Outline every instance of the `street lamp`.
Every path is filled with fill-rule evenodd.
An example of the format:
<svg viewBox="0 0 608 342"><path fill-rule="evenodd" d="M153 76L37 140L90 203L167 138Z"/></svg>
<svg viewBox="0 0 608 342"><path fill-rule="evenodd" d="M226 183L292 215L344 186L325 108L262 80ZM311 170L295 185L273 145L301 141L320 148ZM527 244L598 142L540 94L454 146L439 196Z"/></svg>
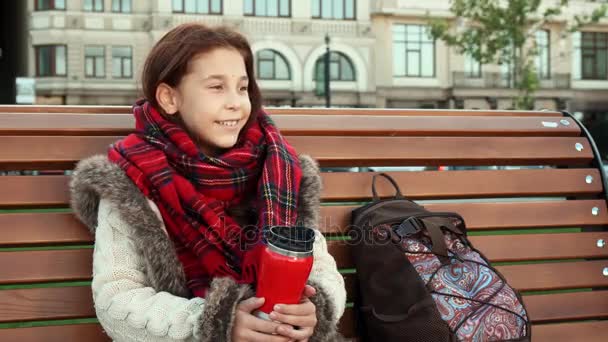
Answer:
<svg viewBox="0 0 608 342"><path fill-rule="evenodd" d="M328 34L326 34L325 37L326 49L326 53L324 57L324 89L326 105L327 108L331 107L330 83L330 45L329 47L330 42L330 38Z"/></svg>

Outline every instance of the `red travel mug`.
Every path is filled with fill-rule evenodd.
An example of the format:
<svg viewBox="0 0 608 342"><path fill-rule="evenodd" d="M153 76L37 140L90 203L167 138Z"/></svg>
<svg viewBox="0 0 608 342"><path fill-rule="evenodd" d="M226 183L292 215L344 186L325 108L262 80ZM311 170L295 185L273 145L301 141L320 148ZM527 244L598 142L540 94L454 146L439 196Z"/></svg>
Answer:
<svg viewBox="0 0 608 342"><path fill-rule="evenodd" d="M306 227L296 226L272 226L265 233L266 244L262 249L259 260L256 290L256 296L265 298L264 305L254 313L257 317L270 320L269 315L273 310L274 304L297 304L300 300L313 265L313 246L315 238L314 230Z"/></svg>

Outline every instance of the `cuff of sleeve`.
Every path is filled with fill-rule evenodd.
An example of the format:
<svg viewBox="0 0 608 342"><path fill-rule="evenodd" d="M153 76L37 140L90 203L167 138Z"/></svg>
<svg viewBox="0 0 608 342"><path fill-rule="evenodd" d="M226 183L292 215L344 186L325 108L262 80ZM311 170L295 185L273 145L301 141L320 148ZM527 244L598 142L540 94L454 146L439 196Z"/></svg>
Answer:
<svg viewBox="0 0 608 342"><path fill-rule="evenodd" d="M322 342L345 341L344 337L338 332L337 321L334 320L334 314L335 308L334 299L330 297L329 293L319 284L313 281L309 281L309 285L313 286L316 290L316 294L310 298L316 309L317 323L313 335L310 339L310 342Z"/></svg>
<svg viewBox="0 0 608 342"><path fill-rule="evenodd" d="M237 305L242 301L255 295L249 285L238 284L231 278L225 278L217 278L212 281L209 290L206 295L204 309L199 325L199 330L197 340L202 341L223 341L230 342L235 316Z"/></svg>

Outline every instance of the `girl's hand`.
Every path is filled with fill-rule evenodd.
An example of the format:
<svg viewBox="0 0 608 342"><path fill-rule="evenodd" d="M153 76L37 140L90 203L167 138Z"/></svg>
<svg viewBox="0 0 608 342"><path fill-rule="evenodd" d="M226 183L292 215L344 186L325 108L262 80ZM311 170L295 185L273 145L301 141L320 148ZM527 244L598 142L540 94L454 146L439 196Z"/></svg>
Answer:
<svg viewBox="0 0 608 342"><path fill-rule="evenodd" d="M274 342L284 342L291 341L289 337L278 335L277 328L282 325L276 322L268 321L259 318L253 315L252 312L262 306L264 302L264 298L260 298L252 297L239 303L237 307L234 324L231 334L232 334L232 341L237 342L247 342L251 341L256 342L263 342L267 341Z"/></svg>
<svg viewBox="0 0 608 342"><path fill-rule="evenodd" d="M313 334L317 322L315 305L310 301L309 297L314 296L317 292L312 286L306 285L300 303L291 305L283 304L274 305L274 311L270 313L270 319L283 323L276 330L279 334L294 340L306 342Z"/></svg>

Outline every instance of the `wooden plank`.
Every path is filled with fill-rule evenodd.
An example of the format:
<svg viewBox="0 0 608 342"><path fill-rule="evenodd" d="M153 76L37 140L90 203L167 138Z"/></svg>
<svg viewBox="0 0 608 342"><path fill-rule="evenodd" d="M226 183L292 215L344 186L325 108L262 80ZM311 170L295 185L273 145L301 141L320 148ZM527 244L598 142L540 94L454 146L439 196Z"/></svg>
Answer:
<svg viewBox="0 0 608 342"><path fill-rule="evenodd" d="M608 231L593 233L537 234L515 235L474 236L469 239L486 257L494 262L508 262L530 260L584 259L608 257L608 248L597 248L597 241L601 239L608 241Z"/></svg>
<svg viewBox="0 0 608 342"><path fill-rule="evenodd" d="M111 340L105 333L99 324L90 323L92 324L61 325L59 326L51 326L9 329L0 329L0 341L39 342L41 341L52 342L79 341L96 342L110 342Z"/></svg>
<svg viewBox="0 0 608 342"><path fill-rule="evenodd" d="M580 322L553 324L533 324L532 329L532 333L533 341L538 342L571 342L575 341L594 342L604 342L608 336L608 320L602 321ZM347 308L341 319L339 326L340 331L344 336L349 338L358 336L357 335L354 309Z"/></svg>
<svg viewBox="0 0 608 342"><path fill-rule="evenodd" d="M563 201L542 201L479 203L445 203L423 204L427 209L437 212L442 212L446 211L459 213L465 220L469 231L496 229L574 227L604 225L608 224L608 213L606 201L602 200L565 200ZM323 232L329 234L347 234L351 219L351 211L360 206L335 206L321 206L319 229ZM592 210L595 206L600 209L598 215L592 215Z"/></svg>
<svg viewBox="0 0 608 342"><path fill-rule="evenodd" d="M92 249L80 249L78 250L30 251L8 252L0 252L0 284L31 283L70 280L87 280L91 278ZM509 281L514 287L524 291L604 287L608 286L608 277L602 276L602 271L605 266L605 260L597 261L580 261L553 263L531 264L500 266L496 267ZM344 266L344 262L337 257L340 268ZM354 276L353 274L345 274L345 279ZM334 253L333 242L330 247Z"/></svg>
<svg viewBox="0 0 608 342"><path fill-rule="evenodd" d="M73 135L104 135L117 136L126 135L134 131L135 125L135 121L133 115L129 114L58 114L36 113L4 113L0 115L0 135L64 135L68 136Z"/></svg>
<svg viewBox="0 0 608 342"><path fill-rule="evenodd" d="M459 116L535 116L562 117L563 113L551 111L478 110L453 110L431 109L390 109L356 108L305 108L301 107L295 108L277 108L269 107L264 109L271 114L289 114L330 115L406 115L429 116L437 115L442 116L450 115ZM62 105L57 106L53 105L0 105L0 113L115 113L131 113L131 106L84 106Z"/></svg>
<svg viewBox="0 0 608 342"><path fill-rule="evenodd" d="M608 278L601 273L606 265L606 260L600 260L598 261L584 261L542 264L496 266L497 270L502 273L511 285L521 291L536 291L581 288L585 288L608 287Z"/></svg>
<svg viewBox="0 0 608 342"><path fill-rule="evenodd" d="M558 117L563 117L563 114L559 112L543 111L482 110L464 110L424 109L404 109L350 108L305 108L300 107L296 108L268 108L268 112L272 114L296 114L319 115L372 115L395 116L411 115L412 116L535 116Z"/></svg>
<svg viewBox="0 0 608 342"><path fill-rule="evenodd" d="M477 171L431 171L409 172L388 172L397 182L400 186L404 195L414 200L421 199L440 199L494 197L547 196L573 196L587 194L598 194L603 190L602 185L598 180L589 184L584 181L589 174L595 180L601 179L599 171L594 169L528 169L524 170ZM372 173L336 173L323 173L323 200L330 201L355 200L369 200L371 196ZM379 196L384 198L394 196L394 189L387 181L378 181L377 188Z"/></svg>
<svg viewBox="0 0 608 342"><path fill-rule="evenodd" d="M404 194L412 199L435 199L532 196L573 196L598 194L603 190L600 182L585 183L585 179L589 174L595 179L600 179L599 171L592 169L540 169L534 170L468 171L446 171L398 172L390 173L401 186ZM58 206L66 206L69 201L68 183L70 178L66 176L2 176L0 180L0 208ZM372 173L322 173L324 187L322 197L323 201L370 200ZM394 196L394 191L387 182L378 182L378 192L381 197ZM596 219L603 220L605 214L601 213ZM330 226L335 224L331 221Z"/></svg>
<svg viewBox="0 0 608 342"><path fill-rule="evenodd" d="M531 320L535 323L544 323L551 322L596 319L604 319L608 318L608 291L591 291L587 292L565 293L540 295L528 295L523 297L527 309ZM352 294L355 284L353 277L349 277L346 288L349 290L347 300L349 302L355 301L358 296L356 293Z"/></svg>
<svg viewBox="0 0 608 342"><path fill-rule="evenodd" d="M510 138L500 137L496 138L482 137L321 137L292 136L287 139L299 153L309 154L318 160L324 166L430 166L455 165L586 165L594 158L586 138L558 137L514 137ZM579 142L583 148L579 153L574 146Z"/></svg>
<svg viewBox="0 0 608 342"><path fill-rule="evenodd" d="M298 114L294 115L277 114L272 117L284 135L303 135L326 136L330 135L349 136L580 136L580 127L570 119L551 118L535 116L527 117L517 117L499 116L495 117L481 116L462 117L454 116L350 116L346 119L344 115L308 115ZM130 114L80 114L2 113L0 117L0 135L107 135L111 136L126 135L133 131L135 126L134 117ZM567 119L568 126L560 122Z"/></svg>
<svg viewBox="0 0 608 342"><path fill-rule="evenodd" d="M109 106L87 105L0 105L0 113L76 113L80 114L84 113L89 114L103 113L112 114L127 114L131 113L131 106Z"/></svg>
<svg viewBox="0 0 608 342"><path fill-rule="evenodd" d="M494 117L476 116L468 117L446 116L391 116L387 117L375 116L357 116L325 115L321 116L303 115L277 115L272 116L284 135L347 136L410 136L486 136L490 137L511 136L580 136L580 129L573 120L567 125L560 124L560 118L532 117ZM557 125L549 128L547 124Z"/></svg>
<svg viewBox="0 0 608 342"><path fill-rule="evenodd" d="M466 221L469 230L476 230L496 228L527 228L576 227L608 224L608 211L604 200L573 200L571 201L555 201L508 203L452 203L430 204L425 205L431 210L438 211L454 211L462 214ZM84 244L92 242L92 238L87 228L70 213L20 213L16 214L0 214L0 247L33 246L72 244ZM350 222L350 212L357 206L326 206L321 208L319 227L325 234L347 234ZM590 214L593 207L600 207L600 213L596 217Z"/></svg>
<svg viewBox="0 0 608 342"><path fill-rule="evenodd" d="M0 214L0 247L33 246L76 244L84 244L91 243L93 240L91 235L87 228L71 213L12 213L10 214Z"/></svg>
<svg viewBox="0 0 608 342"><path fill-rule="evenodd" d="M605 342L608 338L608 321L596 321L594 322L566 323L558 324L533 325L532 332L533 342L572 342L576 341L587 342Z"/></svg>
<svg viewBox="0 0 608 342"><path fill-rule="evenodd" d="M97 153L106 153L110 144L116 141L120 137L106 136L83 137L73 136L69 137L65 136L58 137L40 136L0 136L0 170L23 170L32 169L36 170L71 169L77 161Z"/></svg>
<svg viewBox="0 0 608 342"><path fill-rule="evenodd" d="M534 234L512 235L480 236L474 236L470 238L473 245L478 249L492 262L507 262L524 261L597 258L608 257L608 249L595 246L598 240L608 241L608 231L604 232L567 233L559 234ZM356 243L357 237L351 233L352 241L328 241L328 248L340 268L350 268L354 267L351 251L351 246Z"/></svg>
<svg viewBox="0 0 608 342"><path fill-rule="evenodd" d="M531 318L533 322L538 323L571 320L602 319L608 318L608 291L590 291L588 292L565 293L555 294L533 295L524 296L524 302Z"/></svg>
<svg viewBox="0 0 608 342"><path fill-rule="evenodd" d="M0 207L8 208L19 207L28 207L32 208L39 207L56 207L67 206L69 202L69 190L68 186L69 180L69 176L2 176L0 179L0 187L3 191L0 192Z"/></svg>
<svg viewBox="0 0 608 342"><path fill-rule="evenodd" d="M0 323L41 320L66 319L71 319L95 317L95 311L93 305L91 286L78 286L76 287L45 288L6 290L0 290Z"/></svg>
<svg viewBox="0 0 608 342"><path fill-rule="evenodd" d="M552 263L533 264L498 266L495 267L507 280L511 286L521 291L533 291L558 290L580 288L599 288L608 286L608 277L602 276L602 271L605 266L605 260L597 261L583 261ZM349 291L349 301L353 301L356 295L357 277L356 273L348 273L343 275Z"/></svg>
<svg viewBox="0 0 608 342"><path fill-rule="evenodd" d="M74 250L23 251L0 252L0 285L13 284L64 281L89 280L92 276L92 249L76 249Z"/></svg>
<svg viewBox="0 0 608 342"><path fill-rule="evenodd" d="M585 138L571 137L381 137L354 137L292 136L287 139L299 153L309 154L319 161L322 166L390 166L394 165L405 166L476 165L585 165L591 163L593 156L588 142ZM97 153L105 153L109 145L121 137L111 136L0 136L0 169L8 170L31 169L55 169L71 168L76 161ZM583 150L579 152L574 148L577 143L582 144Z"/></svg>

